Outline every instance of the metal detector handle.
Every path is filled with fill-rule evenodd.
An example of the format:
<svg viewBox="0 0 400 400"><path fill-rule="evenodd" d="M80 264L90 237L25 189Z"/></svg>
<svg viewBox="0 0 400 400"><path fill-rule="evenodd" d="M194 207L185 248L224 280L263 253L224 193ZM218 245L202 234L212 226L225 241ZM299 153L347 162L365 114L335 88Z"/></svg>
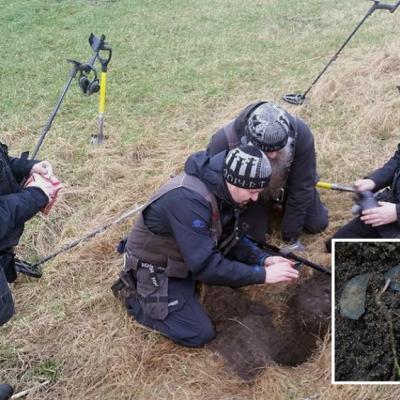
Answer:
<svg viewBox="0 0 400 400"><path fill-rule="evenodd" d="M100 38L96 37L92 32L89 37L89 42L98 59L102 66L102 71L105 72L107 71L107 66L112 56L112 49L105 41L105 35L103 34ZM100 57L100 53L101 51L105 51L109 53L108 54L107 58Z"/></svg>
<svg viewBox="0 0 400 400"><path fill-rule="evenodd" d="M372 12L376 9L381 9L388 10L390 13L394 13L396 10L400 5L400 0L396 3L392 5L390 4L380 3L380 1L376 0L371 0L375 3L372 7L375 9Z"/></svg>

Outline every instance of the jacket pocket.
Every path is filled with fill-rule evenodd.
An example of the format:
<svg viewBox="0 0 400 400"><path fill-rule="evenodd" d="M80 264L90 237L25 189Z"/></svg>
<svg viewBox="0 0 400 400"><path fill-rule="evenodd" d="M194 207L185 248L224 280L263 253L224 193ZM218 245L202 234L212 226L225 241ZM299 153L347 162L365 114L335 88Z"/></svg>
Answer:
<svg viewBox="0 0 400 400"><path fill-rule="evenodd" d="M164 320L168 315L168 278L164 272L156 272L153 265L142 263L151 267L149 268L140 267L137 271L137 293L139 302L146 316L158 320Z"/></svg>

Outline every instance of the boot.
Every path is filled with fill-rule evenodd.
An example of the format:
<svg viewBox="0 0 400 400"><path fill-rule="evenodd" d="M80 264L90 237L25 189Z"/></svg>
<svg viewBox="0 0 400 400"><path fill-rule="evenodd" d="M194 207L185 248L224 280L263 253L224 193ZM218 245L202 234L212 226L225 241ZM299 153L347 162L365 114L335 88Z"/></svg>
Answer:
<svg viewBox="0 0 400 400"><path fill-rule="evenodd" d="M10 399L14 391L12 387L8 384L0 384L0 400L6 400Z"/></svg>

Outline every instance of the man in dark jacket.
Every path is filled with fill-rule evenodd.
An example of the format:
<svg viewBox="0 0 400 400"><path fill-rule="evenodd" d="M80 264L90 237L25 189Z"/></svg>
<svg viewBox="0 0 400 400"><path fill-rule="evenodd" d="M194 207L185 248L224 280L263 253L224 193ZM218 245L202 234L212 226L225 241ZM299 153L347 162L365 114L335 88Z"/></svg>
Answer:
<svg viewBox="0 0 400 400"><path fill-rule="evenodd" d="M14 281L17 276L14 264L14 248L18 243L24 229L24 223L31 218L48 204L50 198L53 194L53 189L51 185L46 185L45 183L32 181L23 190L20 186L21 182L32 173L42 175L46 175L51 167L47 161L42 162L27 160L27 157L15 158L9 157L7 146L0 143L0 326L4 324L10 320L14 313L14 304L11 292L8 284Z"/></svg>
<svg viewBox="0 0 400 400"><path fill-rule="evenodd" d="M347 238L400 238L400 144L398 148L391 159L385 163L382 167L374 171L369 177L355 181L354 186L358 192L372 191L377 192L382 189L387 188L375 196L379 201L379 207L363 210L360 217L355 218L338 230L331 239L326 242L327 250L331 252L331 243L332 239Z"/></svg>
<svg viewBox="0 0 400 400"><path fill-rule="evenodd" d="M321 201L315 187L318 180L316 169L316 159L313 135L309 127L300 119L288 113L272 103L266 102L257 102L246 107L235 120L230 122L214 134L207 148L208 154L216 154L221 151L234 148L240 144L251 144L262 150L268 157L272 167L272 174L270 183L258 202L252 204L242 218L242 224L247 228L250 235L261 241L265 241L265 235L269 233L272 210L276 210L282 214L281 230L283 240L300 249L302 246L299 239L304 229L309 233L318 233L324 230L328 224L328 211Z"/></svg>
<svg viewBox="0 0 400 400"><path fill-rule="evenodd" d="M240 235L237 228L239 212L251 202L257 200L259 194L268 183L270 176L270 166L268 160L262 152L253 146L246 146L211 157L205 152L194 153L185 163L185 173L174 178L161 187L151 198L144 208L127 240L124 256L124 268L119 279L113 286L114 294L122 300L131 315L140 323L162 333L179 344L192 347L201 346L215 337L215 330L205 311L196 298L195 287L198 281L208 284L238 287L254 284L288 282L298 277L298 272L293 267L293 263L279 256L271 256L263 252L248 239Z"/></svg>

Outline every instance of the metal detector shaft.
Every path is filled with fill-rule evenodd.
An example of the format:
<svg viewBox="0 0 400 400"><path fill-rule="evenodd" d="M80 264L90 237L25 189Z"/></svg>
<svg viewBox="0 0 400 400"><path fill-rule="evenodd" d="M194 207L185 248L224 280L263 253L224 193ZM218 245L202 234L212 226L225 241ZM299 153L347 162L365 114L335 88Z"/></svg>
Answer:
<svg viewBox="0 0 400 400"><path fill-rule="evenodd" d="M324 182L322 181L318 181L316 185L317 188L322 189L335 190L339 191L352 192L356 192L356 191L352 186L337 184Z"/></svg>
<svg viewBox="0 0 400 400"><path fill-rule="evenodd" d="M312 268L322 273L329 275L331 275L331 271L322 266L312 262L306 259L296 255L291 252L287 252L280 248L276 246L268 244L269 243L262 243L258 241L253 238L251 238L256 244L262 248L274 251L276 253L286 258L291 259L297 262L299 262Z"/></svg>
<svg viewBox="0 0 400 400"><path fill-rule="evenodd" d="M34 269L46 262L52 259L61 253L65 252L71 249L81 243L86 241L103 232L113 225L117 224L122 221L126 219L140 211L145 205L142 205L135 208L124 213L115 219L110 222L99 227L95 229L86 235L73 241L70 243L63 246L58 250L45 257L41 259L36 263L30 266Z"/></svg>

